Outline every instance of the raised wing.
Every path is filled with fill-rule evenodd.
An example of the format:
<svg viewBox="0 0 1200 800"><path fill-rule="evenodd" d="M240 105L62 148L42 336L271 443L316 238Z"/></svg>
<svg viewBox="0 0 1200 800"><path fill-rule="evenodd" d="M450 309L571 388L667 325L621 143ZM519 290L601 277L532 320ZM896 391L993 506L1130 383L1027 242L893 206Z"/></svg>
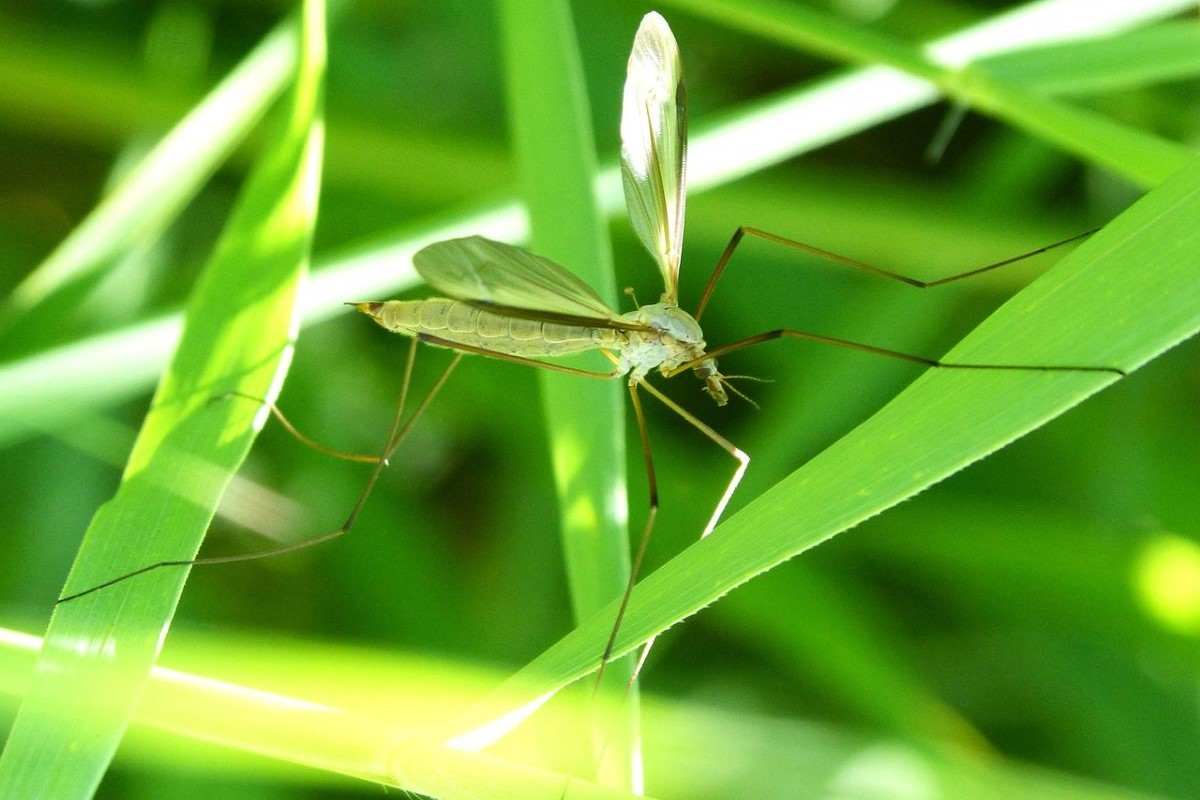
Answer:
<svg viewBox="0 0 1200 800"><path fill-rule="evenodd" d="M664 302L677 302L677 287L683 235L686 181L686 106L681 64L677 44L664 18L652 11L644 17L635 36L625 81L620 131L623 186L630 220L636 233L658 263L664 282Z"/></svg>
<svg viewBox="0 0 1200 800"><path fill-rule="evenodd" d="M609 308L594 290L579 278L554 262L520 248L478 236L443 241L427 246L414 255L414 265L417 271L432 287L453 298L535 311L542 311L578 317L617 319L616 313Z"/></svg>

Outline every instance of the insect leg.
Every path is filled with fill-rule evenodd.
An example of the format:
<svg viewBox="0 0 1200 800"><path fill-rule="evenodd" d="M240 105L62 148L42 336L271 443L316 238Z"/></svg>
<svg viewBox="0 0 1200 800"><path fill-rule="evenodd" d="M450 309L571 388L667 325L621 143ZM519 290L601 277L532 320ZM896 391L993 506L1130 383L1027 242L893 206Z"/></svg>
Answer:
<svg viewBox="0 0 1200 800"><path fill-rule="evenodd" d="M362 463L377 463L381 456L369 454L359 454L342 451L324 445L307 436L296 427L276 404L261 398L235 390L213 397L213 402L229 398L238 398L254 402L260 405L265 405L273 416L288 433L300 443L320 453L337 459Z"/></svg>
<svg viewBox="0 0 1200 800"><path fill-rule="evenodd" d="M393 453L444 386L450 375L461 360L462 355L457 353L406 423L402 417L414 365L417 342L413 340L410 349L396 414L388 435L382 456L375 460L375 465L367 482L346 519L337 529L313 538L271 549L245 554L159 561L83 590L58 598L56 605L75 600L137 576L168 567L178 567L236 563L278 556L304 549L341 537L351 530Z"/></svg>
<svg viewBox="0 0 1200 800"><path fill-rule="evenodd" d="M734 233L718 260L700 298L694 318L698 321L703 313L720 278L745 235L749 235L822 258L832 263L922 289L946 284L1001 268L1087 237L1099 230L1095 228L1073 236L1012 257L929 281L917 279L824 249L749 226L740 226Z"/></svg>
<svg viewBox="0 0 1200 800"><path fill-rule="evenodd" d="M733 457L738 463L723 492L700 535L701 539L706 538L715 528L742 479L750 461L749 455L691 413L676 403L648 382L643 382L643 386L647 391ZM644 644L630 679L630 684L638 678L657 636L651 636ZM615 629L610 636L609 650L617 633ZM639 405L635 407L641 423L641 410Z"/></svg>
<svg viewBox="0 0 1200 800"><path fill-rule="evenodd" d="M629 386L630 397L638 427L647 477L649 500L648 515L631 566L629 578L620 602L614 622L602 653L593 690L593 695L600 688L606 665L610 657L632 590L638 579L659 507L659 500L656 476L645 418L638 390L638 383L632 381ZM635 681L640 663L629 679L630 686ZM657 393L649 384L643 383L649 391Z"/></svg>
<svg viewBox="0 0 1200 800"><path fill-rule="evenodd" d="M793 329L776 329L742 339L709 351L703 358L688 362L672 370L669 377L692 368L704 360L714 358L761 343L781 338L795 338L919 364L929 367L948 369L1031 371L1046 372L1081 372L1104 373L1124 377L1128 374L1121 368L1102 366L1047 365L992 364L947 362L931 358L888 349L844 339Z"/></svg>

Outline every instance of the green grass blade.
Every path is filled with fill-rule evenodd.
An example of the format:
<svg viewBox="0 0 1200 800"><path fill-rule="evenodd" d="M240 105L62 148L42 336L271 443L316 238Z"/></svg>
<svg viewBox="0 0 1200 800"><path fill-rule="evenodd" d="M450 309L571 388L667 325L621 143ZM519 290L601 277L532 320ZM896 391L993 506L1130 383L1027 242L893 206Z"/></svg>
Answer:
<svg viewBox="0 0 1200 800"><path fill-rule="evenodd" d="M716 187L935 102L939 95L932 84L883 68L865 68L756 101L696 125L689 154L689 187L692 194ZM45 427L70 416L74 409L112 404L145 390L165 361L182 322L175 313L0 365L0 443L28 434L30 424ZM412 253L432 241L475 233L518 243L528 236L524 213L515 200L478 207L463 213L406 227L391 236L327 259L308 286L303 304L304 323L315 323L344 312L343 300L382 295L413 286L417 278L410 266ZM989 19L936 41L932 46L963 61L1037 43L1110 32L1176 12L1188 5L1182 0L1163 0L1121 8L1107 7L1084 14L1079 0L1041 0L1015 12ZM606 214L622 213L624 202L616 169L603 169L598 185Z"/></svg>
<svg viewBox="0 0 1200 800"><path fill-rule="evenodd" d="M569 783L569 799L633 800L635 795L548 770L489 755L465 753L427 744L421 734L422 719L444 712L447 705L463 701L464 692L494 685L495 676L451 662L404 662L388 664L384 675L377 666L384 656L332 647L294 645L264 653L260 642L224 640L186 648L194 660L214 668L218 674L199 674L157 665L151 669L141 701L133 711L131 722L154 736L129 738L145 760L180 765L210 774L255 769L255 761L238 759L239 754L254 754L380 785L366 791L381 793L388 786L450 800L560 798ZM0 627L0 698L20 697L28 690L40 640L35 636ZM188 746L196 741L221 745L229 758L206 759ZM286 690L262 688L280 675L289 676ZM234 676L249 665L252 673L242 680L231 679L228 667L234 667ZM312 789L313 772L298 773L306 789ZM272 778L295 781L297 773L283 771ZM297 687L296 665L303 664L303 687ZM342 675L343 680L331 684L330 674ZM330 693L344 705L329 704Z"/></svg>
<svg viewBox="0 0 1200 800"><path fill-rule="evenodd" d="M1051 95L1080 95L1127 90L1162 82L1195 77L1200 71L1200 26L1191 21L1174 21L1110 36L1024 49L984 59L978 64L996 79Z"/></svg>
<svg viewBox="0 0 1200 800"><path fill-rule="evenodd" d="M268 35L239 65L161 139L55 250L12 291L6 314L24 314L69 283L104 269L135 242L155 238L177 215L281 91L294 73L296 58L296 23L290 19Z"/></svg>
<svg viewBox="0 0 1200 800"><path fill-rule="evenodd" d="M507 0L500 4L512 131L531 228L530 244L535 251L562 264L584 279L613 309L619 306L607 225L595 188L598 168L584 77L569 5L562 0L532 5L524 0ZM630 562L627 524L623 388L620 381L598 382L543 371L539 373L559 505L562 542L575 621L586 619L621 595L629 580ZM632 751L638 738L636 696L632 691L622 714L596 723L603 761L600 775L604 783L637 789L641 775L632 774L639 760ZM628 657L606 669L605 686L619 697L633 672L633 659ZM606 364L593 356L574 359L579 366L604 369Z"/></svg>
<svg viewBox="0 0 1200 800"><path fill-rule="evenodd" d="M189 303L183 335L132 452L116 496L97 511L81 545L64 593L79 591L157 560L190 558L196 553L226 484L246 454L264 414L253 403L212 402L213 396L228 389L271 398L278 390L288 361L298 287L306 265L316 211L322 136L320 112L324 57L324 9L320 0L305 4L299 60L287 124L274 149L249 179L222 238ZM91 797L121 738L169 626L187 574L181 568L146 575L55 609L32 688L18 713L0 761L0 797Z"/></svg>
<svg viewBox="0 0 1200 800"><path fill-rule="evenodd" d="M884 64L932 82L950 98L983 111L1149 188L1188 163L1192 150L1147 132L1129 128L1092 112L1077 108L995 80L979 67L965 66L966 61L946 47L936 45L922 49L844 22L838 18L777 0L667 0L668 4L796 48L859 64ZM1129 6L1129 20L1137 19L1148 9Z"/></svg>
<svg viewBox="0 0 1200 800"><path fill-rule="evenodd" d="M1116 377L1084 374L929 370L871 418L729 518L709 538L693 545L638 584L616 650L621 653L689 616L756 575L911 496L1052 419L1114 381ZM1107 365L1130 371L1200 330L1200 287L1194 257L1200 238L1200 162L1195 162L1106 226L1101 232L1004 305L944 357L950 362ZM588 656L605 636L604 611L547 650L512 679L526 697L538 697L593 670Z"/></svg>
<svg viewBox="0 0 1200 800"><path fill-rule="evenodd" d="M1131 181L1144 189L1155 186L1186 165L1194 153L1192 149L1147 132L1127 126L1096 113L1051 99L993 79L982 68L968 67L947 84L955 87L950 93L975 108L1003 120Z"/></svg>
<svg viewBox="0 0 1200 800"><path fill-rule="evenodd" d="M521 733L524 738L493 758L420 746L424 725L496 684L497 674L458 662L276 638L265 651L259 635L233 636L226 632L217 637L173 636L161 666L155 666L122 751L127 765L194 770L207 778L226 775L312 791L341 774L446 798L542 797L559 800L568 777L528 766L556 747L556 723ZM693 702L647 697L648 761L653 767L654 793L664 797L827 797L833 775L851 773L853 764L891 765L889 788L925 787L922 796L1046 800L1134 800L1144 795L953 748L935 754L923 747L849 733L745 710L718 710ZM26 691L41 640L19 631L0 627L0 708ZM567 798L632 796L572 779ZM224 758L212 759L210 750L191 747L194 741L220 744ZM846 781L839 796L878 797L878 792L850 793L854 782ZM561 716L585 713L577 706L553 709ZM287 762L319 770L289 771ZM251 758L246 754L261 754L275 761ZM718 742L721 758L711 757ZM871 754L887 757L872 763Z"/></svg>

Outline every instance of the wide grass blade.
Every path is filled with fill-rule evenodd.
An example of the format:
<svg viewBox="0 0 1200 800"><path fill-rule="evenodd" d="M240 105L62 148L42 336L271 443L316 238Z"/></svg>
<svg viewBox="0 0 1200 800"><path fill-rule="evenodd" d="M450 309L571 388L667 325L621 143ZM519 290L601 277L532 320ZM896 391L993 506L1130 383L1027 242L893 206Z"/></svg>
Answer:
<svg viewBox="0 0 1200 800"><path fill-rule="evenodd" d="M505 744L503 756L494 757L454 752L417 743L426 725L496 684L496 673L457 662L320 643L276 639L264 650L260 637L224 634L216 637L173 636L162 665L154 666L122 752L125 765L196 770L208 777L251 777L283 787L301 786L310 791L343 775L447 798L510 797L560 799L569 777L531 766L564 746L555 736L564 717L584 714L578 703L547 709L559 716ZM956 747L934 754L924 747L834 730L816 724L746 711L722 711L693 702L647 697L648 758L654 769L656 795L675 798L828 796L831 784L842 790L838 797L879 797L852 780L855 764L870 776L870 766L888 766L892 787L921 786L934 796L1042 800L1135 800L1142 795L993 757L982 759ZM16 630L0 627L0 707L25 694L41 640ZM572 778L567 798L632 796ZM193 747L195 741L223 746L223 758L212 759L210 749ZM290 763L318 771L288 769ZM721 758L711 757L718 742Z"/></svg>
<svg viewBox="0 0 1200 800"><path fill-rule="evenodd" d="M689 155L689 183L692 194L716 187L935 102L939 96L935 85L886 68L872 66L750 103L697 125ZM157 375L180 329L179 314L170 314L40 353L0 366L0 443L28 434L31 425L44 427L71 416L75 409L108 405L136 395ZM462 213L417 224L325 260L307 288L302 306L306 325L345 312L344 300L367 296L383 296L415 285L410 256L427 243L475 233L510 242L521 242L529 235L523 209L515 200L481 206ZM1043 0L971 26L934 42L931 48L966 61L1040 43L1111 32L1177 12L1191 4L1182 0L1158 0L1134 6L1096 8L1078 0ZM598 185L606 214L623 212L624 201L616 168L603 169Z"/></svg>
<svg viewBox="0 0 1200 800"><path fill-rule="evenodd" d="M937 45L920 48L805 7L776 0L666 0L672 5L793 47L858 64L885 64L933 83L950 98L997 117L1148 188L1157 184L1188 162L1191 150L1150 133L1130 128L1088 110L1077 108L996 80L981 67L970 65L955 49Z"/></svg>
<svg viewBox="0 0 1200 800"><path fill-rule="evenodd" d="M637 585L618 642L618 655L689 616L749 579L911 496L1054 418L1117 379L1114 375L1007 371L929 370L879 412L721 524L711 537L693 545ZM1141 200L1002 307L945 356L947 362L1111 366L1130 371L1200 330L1200 276L1195 257L1200 238L1200 159ZM528 699L545 695L595 669L588 656L604 638L606 610L589 620L524 668L511 682ZM499 709L489 707L479 719L489 719Z"/></svg>
<svg viewBox="0 0 1200 800"><path fill-rule="evenodd" d="M191 297L181 339L134 446L117 494L97 512L86 534L63 593L78 592L158 560L191 558L197 551L226 484L246 454L264 415L256 404L213 398L230 390L273 398L285 374L296 316L295 301L307 261L316 212L322 139L320 112L325 59L324 6L320 0L309 0L304 7L299 61L286 124L275 146L249 179L214 254ZM167 631L188 571L176 568L151 573L57 608L50 623L32 687L17 715L0 762L0 797L90 798L107 769Z"/></svg>
<svg viewBox="0 0 1200 800"><path fill-rule="evenodd" d="M595 188L598 168L585 82L569 5L563 0L534 4L519 0L505 0L500 6L512 130L524 198L530 219L532 250L566 266L592 286L613 309L619 304L607 223ZM578 622L599 611L624 592L630 572L626 493L623 387L620 381L581 381L575 377L539 371L559 507L561 533L574 618ZM632 690L619 715L595 721L602 782L639 790L636 695ZM633 673L633 658L626 658L605 671L604 684L617 697ZM597 367L593 356L576 359L581 367Z"/></svg>

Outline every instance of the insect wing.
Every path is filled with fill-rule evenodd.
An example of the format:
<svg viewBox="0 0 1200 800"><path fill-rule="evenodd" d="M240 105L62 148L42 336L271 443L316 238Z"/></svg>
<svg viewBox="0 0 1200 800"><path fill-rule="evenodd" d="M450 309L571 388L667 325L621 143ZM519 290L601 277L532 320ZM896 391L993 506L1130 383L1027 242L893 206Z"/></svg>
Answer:
<svg viewBox="0 0 1200 800"><path fill-rule="evenodd" d="M617 316L590 286L569 271L552 261L520 248L477 236L442 241L428 246L414 255L416 271L434 288L453 298L535 311L544 311L578 317L613 319Z"/></svg>
<svg viewBox="0 0 1200 800"><path fill-rule="evenodd" d="M684 222L686 179L686 107L681 63L677 44L667 23L659 14L652 12L644 17L636 34L628 64L623 100L620 131L623 186L630 220L635 232L658 263L665 285L664 301L676 302Z"/></svg>

